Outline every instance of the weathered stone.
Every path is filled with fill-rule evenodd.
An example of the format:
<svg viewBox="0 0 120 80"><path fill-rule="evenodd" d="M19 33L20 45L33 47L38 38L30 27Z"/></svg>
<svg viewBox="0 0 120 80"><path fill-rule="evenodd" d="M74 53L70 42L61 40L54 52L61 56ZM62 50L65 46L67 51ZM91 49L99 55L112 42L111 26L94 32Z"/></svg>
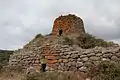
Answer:
<svg viewBox="0 0 120 80"><path fill-rule="evenodd" d="M102 51L101 52L101 47L96 48L98 49L95 48L93 49L95 49L94 52L94 53L98 54L96 53L101 53Z"/></svg>
<svg viewBox="0 0 120 80"><path fill-rule="evenodd" d="M82 53L85 55L86 55L93 52L93 50L89 49L88 50L84 50Z"/></svg>
<svg viewBox="0 0 120 80"><path fill-rule="evenodd" d="M45 56L47 60L48 59L55 59L56 57L52 55L47 55L49 56Z"/></svg>
<svg viewBox="0 0 120 80"><path fill-rule="evenodd" d="M34 62L38 64L41 62L37 60Z"/></svg>
<svg viewBox="0 0 120 80"><path fill-rule="evenodd" d="M72 62L75 60L71 58L70 57L69 61Z"/></svg>
<svg viewBox="0 0 120 80"><path fill-rule="evenodd" d="M73 53L71 52L65 52L69 55L71 55Z"/></svg>
<svg viewBox="0 0 120 80"><path fill-rule="evenodd" d="M86 62L87 61L89 60L88 57L85 57L81 59Z"/></svg>
<svg viewBox="0 0 120 80"><path fill-rule="evenodd" d="M118 57L120 57L120 52L118 53L114 54Z"/></svg>
<svg viewBox="0 0 120 80"><path fill-rule="evenodd" d="M68 59L63 59L63 62L66 63L68 62Z"/></svg>
<svg viewBox="0 0 120 80"><path fill-rule="evenodd" d="M64 53L60 53L60 56L64 55Z"/></svg>
<svg viewBox="0 0 120 80"><path fill-rule="evenodd" d="M95 61L93 62L95 65L99 65L100 63L100 61Z"/></svg>
<svg viewBox="0 0 120 80"><path fill-rule="evenodd" d="M78 54L80 52L78 51L72 51L72 54Z"/></svg>
<svg viewBox="0 0 120 80"><path fill-rule="evenodd" d="M25 70L28 66L32 65L36 65L33 67L39 66L41 65L41 61L43 55L47 61L47 68L50 68L46 70L60 70L64 71L68 70L75 71L86 71L89 66L90 63L98 65L101 60L115 61L119 60L120 56L120 48L119 46L115 47L111 46L112 47L104 47L106 48L100 47L97 46L97 47L89 49L83 49L76 44L77 42L77 37L82 35L85 33L83 25L83 21L80 18L73 15L68 15L66 16L61 16L55 20L53 29L52 34L47 35L42 37L35 37L35 39L33 40L24 47L21 49L17 51L12 55L10 56L9 65L17 66L21 65ZM70 46L68 45L64 45L63 42L66 39L62 39L65 37L63 36L71 38L75 44ZM56 36L59 32L59 30L57 30L61 27L62 30L63 28L63 32L62 36Z"/></svg>
<svg viewBox="0 0 120 80"><path fill-rule="evenodd" d="M81 60L82 59L78 58L77 61L80 62Z"/></svg>
<svg viewBox="0 0 120 80"><path fill-rule="evenodd" d="M93 63L89 62L86 62L83 64L87 67L88 67Z"/></svg>
<svg viewBox="0 0 120 80"><path fill-rule="evenodd" d="M72 53L71 58L76 59L74 58L78 58L78 54L73 54Z"/></svg>
<svg viewBox="0 0 120 80"><path fill-rule="evenodd" d="M102 53L97 53L96 56L98 57L102 56Z"/></svg>
<svg viewBox="0 0 120 80"><path fill-rule="evenodd" d="M95 56L95 53L89 53L91 54L87 54L87 56L92 57L90 56Z"/></svg>
<svg viewBox="0 0 120 80"><path fill-rule="evenodd" d="M68 62L67 65L70 67L72 64L72 62Z"/></svg>
<svg viewBox="0 0 120 80"><path fill-rule="evenodd" d="M72 63L72 66L76 66L76 62L74 60Z"/></svg>
<svg viewBox="0 0 120 80"><path fill-rule="evenodd" d="M70 55L66 55L66 58L69 59L70 57Z"/></svg>
<svg viewBox="0 0 120 80"><path fill-rule="evenodd" d="M54 68L51 68L48 70L53 71L54 71Z"/></svg>
<svg viewBox="0 0 120 80"><path fill-rule="evenodd" d="M59 59L58 61L59 63L63 61L63 59Z"/></svg>
<svg viewBox="0 0 120 80"><path fill-rule="evenodd" d="M109 61L111 60L107 58L103 58L100 60L105 61Z"/></svg>
<svg viewBox="0 0 120 80"><path fill-rule="evenodd" d="M87 70L87 67L81 67L80 66L79 71L84 72L88 71Z"/></svg>
<svg viewBox="0 0 120 80"><path fill-rule="evenodd" d="M76 65L76 67L82 67L83 66L83 62L77 62Z"/></svg>
<svg viewBox="0 0 120 80"><path fill-rule="evenodd" d="M58 60L47 60L48 65L49 64L53 64L58 62Z"/></svg>
<svg viewBox="0 0 120 80"><path fill-rule="evenodd" d="M69 45L62 45L61 48L69 48Z"/></svg>
<svg viewBox="0 0 120 80"><path fill-rule="evenodd" d="M64 63L60 63L61 66L65 66L65 64Z"/></svg>
<svg viewBox="0 0 120 80"><path fill-rule="evenodd" d="M119 53L120 51L120 47L118 47L112 50L114 53Z"/></svg>
<svg viewBox="0 0 120 80"><path fill-rule="evenodd" d="M111 49L109 50L106 49L102 51L102 54L106 54L113 53L113 51Z"/></svg>
<svg viewBox="0 0 120 80"><path fill-rule="evenodd" d="M64 59L68 59L68 56L63 55L62 58Z"/></svg>
<svg viewBox="0 0 120 80"><path fill-rule="evenodd" d="M103 57L108 58L109 58L113 55L110 53L108 54L103 54Z"/></svg>
<svg viewBox="0 0 120 80"><path fill-rule="evenodd" d="M100 60L100 57L93 56L88 59L95 61Z"/></svg>
<svg viewBox="0 0 120 80"><path fill-rule="evenodd" d="M114 61L115 59L115 61L120 59L115 56L112 56L111 59L112 60Z"/></svg>
<svg viewBox="0 0 120 80"><path fill-rule="evenodd" d="M85 31L82 19L74 15L73 15L69 14L71 15L62 16L58 17L54 22L52 33L52 35L58 35L59 29L61 28L64 34L69 34L74 33L81 34L85 33Z"/></svg>
<svg viewBox="0 0 120 80"><path fill-rule="evenodd" d="M87 55L81 55L80 58L88 57L87 56Z"/></svg>

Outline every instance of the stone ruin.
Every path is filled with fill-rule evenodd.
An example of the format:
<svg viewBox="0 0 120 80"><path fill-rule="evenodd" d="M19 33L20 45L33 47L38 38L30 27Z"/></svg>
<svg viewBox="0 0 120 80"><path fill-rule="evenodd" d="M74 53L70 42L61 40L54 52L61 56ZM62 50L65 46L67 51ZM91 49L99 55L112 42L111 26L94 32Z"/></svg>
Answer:
<svg viewBox="0 0 120 80"><path fill-rule="evenodd" d="M84 34L85 32L83 21L81 18L74 15L68 14L70 15L62 16L58 17L54 22L53 28L52 31L52 35L58 35L59 29L60 27L63 31L63 34L69 35L72 34L77 34L81 35L79 34Z"/></svg>
<svg viewBox="0 0 120 80"><path fill-rule="evenodd" d="M58 33L58 28L61 27L63 31L63 34L67 35L76 34L81 34L85 33L85 32L82 19L74 15L69 15L65 16L61 16L55 20L52 32L52 35L46 36L41 37L33 39L32 41L23 47L23 49L20 49L14 52L14 54L10 56L9 63L10 66L13 67L21 67L26 70L31 64L37 69L40 69L41 65L41 62L40 62L42 54L43 56L44 54L47 61L47 70L50 71L56 71L54 70L61 71L87 71L88 65L92 62L96 64L100 64L98 63L103 60L112 61L119 61L120 59L120 48L119 46L115 47L111 47L105 48L101 47L97 47L90 49L83 49L75 45L74 46L64 45L60 43L59 42L60 37L55 37ZM57 41L55 40L58 39Z"/></svg>

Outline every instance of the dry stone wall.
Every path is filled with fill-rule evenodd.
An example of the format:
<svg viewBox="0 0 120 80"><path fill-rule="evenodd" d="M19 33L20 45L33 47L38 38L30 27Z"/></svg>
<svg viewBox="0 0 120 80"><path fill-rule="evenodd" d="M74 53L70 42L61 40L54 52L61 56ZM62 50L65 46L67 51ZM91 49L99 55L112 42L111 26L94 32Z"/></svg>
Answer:
<svg viewBox="0 0 120 80"><path fill-rule="evenodd" d="M20 52L16 53L12 56L11 57L10 61L10 65L15 66L23 65L21 66L25 69L31 65L31 64L35 67L40 67L41 65L40 60L42 55L45 55L47 62L47 70L52 70L69 71L87 71L88 66L91 62L96 64L100 64L98 63L103 60L114 61L119 61L120 59L120 47L113 48L113 47L106 48L100 47L96 47L92 49L84 49L78 48L78 49L75 47L71 47L67 45L61 45L59 44L53 45L48 44L41 47L37 48L36 48L32 51L27 50L25 51L21 50Z"/></svg>
<svg viewBox="0 0 120 80"><path fill-rule="evenodd" d="M82 19L74 15L69 15L65 16L61 16L56 19L53 26L52 35L45 36L39 37L37 37L34 39L28 44L23 47L23 49L18 50L14 52L14 54L10 56L9 63L10 66L13 67L21 67L21 68L26 70L31 65L35 67L36 69L40 69L41 65L41 62L40 62L42 55L45 55L45 57L47 61L47 70L52 70L69 71L85 71L88 69L88 65L92 62L92 63L99 64L99 62L103 60L114 61L119 61L120 59L120 48L119 46L113 47L104 48L102 47L97 47L90 49L82 49L79 47L74 45L74 46L65 45L61 44L62 40L62 38L54 36L55 35L57 35L59 27L61 27L63 31L63 33L68 35L70 34L74 34L74 33L79 35L85 33L84 26ZM77 38L76 35L75 38Z"/></svg>

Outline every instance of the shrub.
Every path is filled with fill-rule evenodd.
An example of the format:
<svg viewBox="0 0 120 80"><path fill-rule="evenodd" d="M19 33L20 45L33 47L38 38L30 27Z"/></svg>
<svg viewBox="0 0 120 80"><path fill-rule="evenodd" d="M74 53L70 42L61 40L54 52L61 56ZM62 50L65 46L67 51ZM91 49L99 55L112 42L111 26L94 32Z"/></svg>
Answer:
<svg viewBox="0 0 120 80"><path fill-rule="evenodd" d="M96 70L94 66L91 66L94 68L90 68L89 72L88 70L89 74L97 73L91 76L94 78L91 80L120 80L120 64L116 63L117 62L104 61L102 62L97 66L99 68L97 69Z"/></svg>
<svg viewBox="0 0 120 80"><path fill-rule="evenodd" d="M0 73L1 73L3 68L3 64L0 64Z"/></svg>
<svg viewBox="0 0 120 80"><path fill-rule="evenodd" d="M34 37L37 38L43 37L43 35L42 34L38 34Z"/></svg>
<svg viewBox="0 0 120 80"><path fill-rule="evenodd" d="M0 51L0 64L4 66L6 66L8 63L10 55L12 55L13 51L1 50Z"/></svg>
<svg viewBox="0 0 120 80"><path fill-rule="evenodd" d="M73 43L73 40L66 36L64 38L63 36L63 41L64 39L63 44L68 45L73 45L74 41Z"/></svg>
<svg viewBox="0 0 120 80"><path fill-rule="evenodd" d="M87 33L84 35L80 36L77 38L78 42L78 45L82 48L86 49L91 48L93 48L97 46L105 47L112 46L114 44L109 44L111 43L105 41L101 39L97 39L93 36Z"/></svg>

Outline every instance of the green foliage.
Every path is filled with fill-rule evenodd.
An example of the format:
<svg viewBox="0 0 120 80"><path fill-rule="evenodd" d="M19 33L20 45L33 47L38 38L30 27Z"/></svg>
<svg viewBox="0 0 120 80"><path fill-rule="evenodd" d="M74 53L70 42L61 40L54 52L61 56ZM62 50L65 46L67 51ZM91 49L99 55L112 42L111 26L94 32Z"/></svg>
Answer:
<svg viewBox="0 0 120 80"><path fill-rule="evenodd" d="M38 34L34 37L36 38L40 38L44 36L42 34Z"/></svg>
<svg viewBox="0 0 120 80"><path fill-rule="evenodd" d="M14 52L13 51L1 50L0 51L0 73L2 70L4 65L5 67L8 63L10 55Z"/></svg>
<svg viewBox="0 0 120 80"><path fill-rule="evenodd" d="M92 48L97 47L95 46L107 47L112 45L114 45L101 39L97 39L93 36L87 33L83 36L79 36L77 39L78 41L78 45L83 48L85 49Z"/></svg>
<svg viewBox="0 0 120 80"><path fill-rule="evenodd" d="M74 44L73 40L66 36L64 36L63 39L63 41L64 39L63 44L68 45L73 45Z"/></svg>
<svg viewBox="0 0 120 80"><path fill-rule="evenodd" d="M101 65L96 66L98 67L92 66L92 68L90 68L89 73L89 74L93 74L94 72L94 75L92 75L93 79L94 80L120 80L120 64L115 62L105 61L104 61L99 64ZM97 68L99 69L96 69Z"/></svg>
<svg viewBox="0 0 120 80"><path fill-rule="evenodd" d="M13 51L1 50L0 51L0 63L4 64L8 62L9 60L10 55L14 52Z"/></svg>

